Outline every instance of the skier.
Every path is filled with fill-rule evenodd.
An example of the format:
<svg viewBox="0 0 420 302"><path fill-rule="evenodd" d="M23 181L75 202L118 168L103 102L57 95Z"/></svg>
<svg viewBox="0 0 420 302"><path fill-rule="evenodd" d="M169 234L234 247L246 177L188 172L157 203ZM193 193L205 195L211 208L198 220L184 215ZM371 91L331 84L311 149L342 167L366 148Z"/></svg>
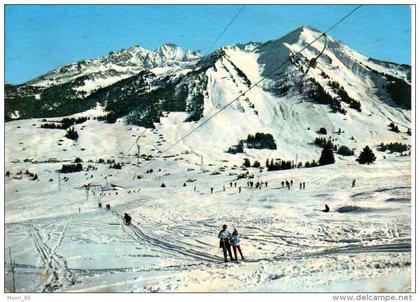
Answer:
<svg viewBox="0 0 420 302"><path fill-rule="evenodd" d="M285 182L283 180L281 183L282 189L284 186Z"/></svg>
<svg viewBox="0 0 420 302"><path fill-rule="evenodd" d="M293 180L291 180L290 183L291 186L293 186Z"/></svg>
<svg viewBox="0 0 420 302"><path fill-rule="evenodd" d="M301 191L302 187L302 183L299 184L299 188Z"/></svg>
<svg viewBox="0 0 420 302"><path fill-rule="evenodd" d="M322 210L322 212L328 213L330 210L329 206L326 204L325 205L325 209Z"/></svg>
<svg viewBox="0 0 420 302"><path fill-rule="evenodd" d="M268 186L268 181L266 181L265 183L266 189Z"/></svg>
<svg viewBox="0 0 420 302"><path fill-rule="evenodd" d="M241 186L239 186L239 193L241 193Z"/></svg>
<svg viewBox="0 0 420 302"><path fill-rule="evenodd" d="M243 261L244 259L244 257L241 250L239 242L240 242L240 240L238 232L236 228L234 228L234 230L232 234L232 238L231 238L230 242L232 246L232 248L234 252L234 257L235 261L238 261L237 254L237 252L238 250L241 257Z"/></svg>
<svg viewBox="0 0 420 302"><path fill-rule="evenodd" d="M230 186L232 189L232 182L230 182Z"/></svg>
<svg viewBox="0 0 420 302"><path fill-rule="evenodd" d="M225 191L225 185L223 185L223 191Z"/></svg>
<svg viewBox="0 0 420 302"><path fill-rule="evenodd" d="M213 194L213 192L214 188L212 186L211 188L211 194Z"/></svg>
<svg viewBox="0 0 420 302"><path fill-rule="evenodd" d="M232 253L231 250L230 241L231 233L228 231L227 226L228 225L223 225L222 230L219 232L218 237L220 240L220 242L219 247L222 248L224 256L224 261L227 262L228 262L227 255L228 252L229 254L230 260L233 261Z"/></svg>
<svg viewBox="0 0 420 302"><path fill-rule="evenodd" d="M304 190L305 188L305 182L303 182L302 187Z"/></svg>
<svg viewBox="0 0 420 302"><path fill-rule="evenodd" d="M130 215L126 213L124 214L124 218L126 225L130 225L131 223L131 219L132 219Z"/></svg>
<svg viewBox="0 0 420 302"><path fill-rule="evenodd" d="M352 184L352 188L354 188L356 184L356 179L353 179Z"/></svg>

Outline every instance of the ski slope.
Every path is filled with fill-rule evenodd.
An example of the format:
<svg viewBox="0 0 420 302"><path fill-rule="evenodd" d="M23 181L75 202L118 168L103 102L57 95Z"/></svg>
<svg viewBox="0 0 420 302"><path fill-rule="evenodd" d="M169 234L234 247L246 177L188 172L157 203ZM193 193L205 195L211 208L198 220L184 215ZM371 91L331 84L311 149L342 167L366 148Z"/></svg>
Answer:
<svg viewBox="0 0 420 302"><path fill-rule="evenodd" d="M12 174L5 178L5 249L10 248L16 267L16 291L130 292L245 291L313 292L318 291L409 291L411 287L411 157L374 151L378 159L373 165L358 165L353 158L336 157L338 163L328 166L260 173L255 167L248 169L255 181L268 181L268 186L258 190L247 188L247 179L235 180L241 172L241 159L204 143L206 138L192 144L189 139L174 150L173 157L159 157L158 149L162 150L187 129L180 126L175 134L171 125L181 118L179 114L168 114L156 130L147 130L141 140L141 152L155 156L155 160L144 169L137 167L136 147L126 153L144 128L126 125L122 120L113 125L91 120L76 126L80 135L78 143L63 138L64 130L40 129L38 120L13 121L6 124L6 170ZM223 223L237 227L242 237L241 245L246 261L224 264L217 236ZM98 169L61 175L60 191L57 171L64 162L40 162L53 157L60 161L71 161L77 157L83 158L83 166L94 165ZM103 197L92 186L88 196L82 186L90 183L104 186L117 185L118 189L105 192ZM125 164L121 170L110 169L108 164L95 163L99 158L112 159ZM40 181L33 181L23 174L20 180L18 172L27 170L38 175ZM133 224L127 227L121 218L125 212L133 217ZM281 187L281 181L294 180L291 191ZM98 207L98 202L111 204L111 212ZM204 156L204 173L200 168L200 151ZM325 203L331 207L331 213L321 213ZM306 182L306 190L299 190L299 182ZM6 287L10 286L11 276L6 274ZM26 158L33 158L39 162L22 162ZM352 179L357 179L356 188L351 188ZM146 169L153 169L153 173L144 173ZM229 186L236 181L237 188ZM99 108L92 113L100 114Z"/></svg>

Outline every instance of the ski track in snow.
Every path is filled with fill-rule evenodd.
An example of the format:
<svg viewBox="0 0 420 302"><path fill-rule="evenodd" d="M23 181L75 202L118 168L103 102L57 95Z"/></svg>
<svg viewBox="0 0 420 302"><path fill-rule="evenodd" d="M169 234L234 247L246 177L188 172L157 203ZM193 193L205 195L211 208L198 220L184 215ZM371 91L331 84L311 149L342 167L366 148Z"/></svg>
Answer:
<svg viewBox="0 0 420 302"><path fill-rule="evenodd" d="M141 240L146 243L156 246L160 248L164 251L170 251L174 253L179 255L186 256L195 260L210 261L220 261L221 258L198 251L193 250L191 244L185 244L190 247L185 247L181 245L177 245L167 242L161 240L155 237L145 234L140 228L135 225L135 223L130 223L132 224L126 226L133 232L135 238ZM123 221L123 216L114 210L111 210L117 217Z"/></svg>
<svg viewBox="0 0 420 302"><path fill-rule="evenodd" d="M60 234L58 241L55 247L51 249L42 237L38 229L33 225L28 225L28 232L33 240L36 248L45 266L45 270L44 274L47 279L43 292L50 292L60 290L64 288L69 285L75 285L74 275L68 269L66 260L61 256L56 253L61 243L68 224L69 223L65 223Z"/></svg>
<svg viewBox="0 0 420 302"><path fill-rule="evenodd" d="M405 180L392 172L389 173L390 180L398 182L388 185L379 174L371 174L383 180L363 183L362 177L356 190L340 189L342 183L349 183L349 178L334 173L317 179L323 168L266 174L263 178L268 179L269 187L255 192L244 186L242 196L228 186L232 177L227 177L220 183L217 177L204 174L199 178L200 172L190 171L191 177L200 179L192 184L200 188L194 195L191 186L173 186L185 172L171 173L167 178L158 175L142 180L142 189L127 193L136 181L131 180L126 189L102 198L102 204L111 203L111 211L97 207L98 196L87 199L82 190L77 196L75 205L73 198L63 199L57 205L52 216L36 211L24 219L19 216L16 222L6 222L6 238L18 238L14 244L26 244L18 235L21 226L26 227L40 255L47 276L43 286L39 291L114 291L125 290L148 291L256 290L269 284L279 290L311 290L310 284L326 286L323 280L314 283L310 276L316 273L331 276L342 270L342 274L348 278L375 278L393 270L404 270L409 267L411 250L410 228L404 217L409 217L409 203L387 201L400 198L410 199L410 186L404 185ZM242 244L246 260L239 263L223 264L216 236L221 222L237 226L242 234ZM370 211L341 213L334 211L325 216L316 210L327 196L331 197L329 202L336 209L353 204ZM307 180L307 190L283 190L279 184L280 179L303 177ZM17 260L20 271L39 270L36 262L28 263L22 258ZM226 192L217 189L213 195L205 190L213 180L215 186L226 185ZM128 212L134 218L131 225L124 225L123 212ZM327 188L333 182L337 192L322 193L317 187ZM50 207L51 201L35 200L35 204L41 207ZM407 162L397 162L388 167L399 171ZM10 203L16 210L26 199L19 198ZM393 207L402 213L402 217L390 219ZM164 189L153 187L163 181L170 186ZM134 276L132 280L124 284L120 280L126 276ZM307 280L308 286L302 289L296 282ZM76 185L64 186L71 193ZM52 194L63 197L66 191ZM370 166L364 172L375 173ZM336 171L340 171L341 164L337 164ZM169 274L172 278L167 279L163 274ZM77 214L79 205L83 210ZM171 171L180 171L174 166ZM216 280L226 280L222 284ZM121 174L120 183L125 174Z"/></svg>

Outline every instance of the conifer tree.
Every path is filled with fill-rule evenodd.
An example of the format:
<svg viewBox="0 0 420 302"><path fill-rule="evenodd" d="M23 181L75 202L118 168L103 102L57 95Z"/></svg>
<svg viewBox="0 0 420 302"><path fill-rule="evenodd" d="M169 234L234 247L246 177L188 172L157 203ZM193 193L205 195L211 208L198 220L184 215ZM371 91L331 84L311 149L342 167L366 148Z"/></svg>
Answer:
<svg viewBox="0 0 420 302"><path fill-rule="evenodd" d="M319 165L323 165L334 164L335 162L335 160L332 145L327 143L324 147L321 153L321 155L319 161Z"/></svg>
<svg viewBox="0 0 420 302"><path fill-rule="evenodd" d="M67 131L65 137L69 139L76 140L77 140L79 136L77 132L77 130L76 132L72 126L71 128L67 129Z"/></svg>
<svg viewBox="0 0 420 302"><path fill-rule="evenodd" d="M368 164L373 163L376 159L376 157L372 150L368 147L370 146L365 146L365 147L361 153L360 154L358 159L356 160L361 164Z"/></svg>

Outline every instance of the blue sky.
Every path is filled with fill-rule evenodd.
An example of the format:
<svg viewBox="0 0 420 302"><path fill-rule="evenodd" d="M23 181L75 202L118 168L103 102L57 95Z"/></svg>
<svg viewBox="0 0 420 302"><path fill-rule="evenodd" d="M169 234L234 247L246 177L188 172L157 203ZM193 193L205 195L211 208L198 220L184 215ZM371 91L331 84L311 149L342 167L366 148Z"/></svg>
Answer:
<svg viewBox="0 0 420 302"><path fill-rule="evenodd" d="M94 58L106 54L112 50L119 50L137 44L145 48L152 50L167 42L171 42L188 49L206 51L241 7L233 5L5 5L5 74L7 82L21 83L63 65L83 59ZM378 59L409 64L411 60L411 12L409 6L391 5L368 5L361 8L328 34L340 40L361 53ZM251 41L264 41L278 38L299 26L308 25L324 31L356 6L350 5L247 5L215 47Z"/></svg>

